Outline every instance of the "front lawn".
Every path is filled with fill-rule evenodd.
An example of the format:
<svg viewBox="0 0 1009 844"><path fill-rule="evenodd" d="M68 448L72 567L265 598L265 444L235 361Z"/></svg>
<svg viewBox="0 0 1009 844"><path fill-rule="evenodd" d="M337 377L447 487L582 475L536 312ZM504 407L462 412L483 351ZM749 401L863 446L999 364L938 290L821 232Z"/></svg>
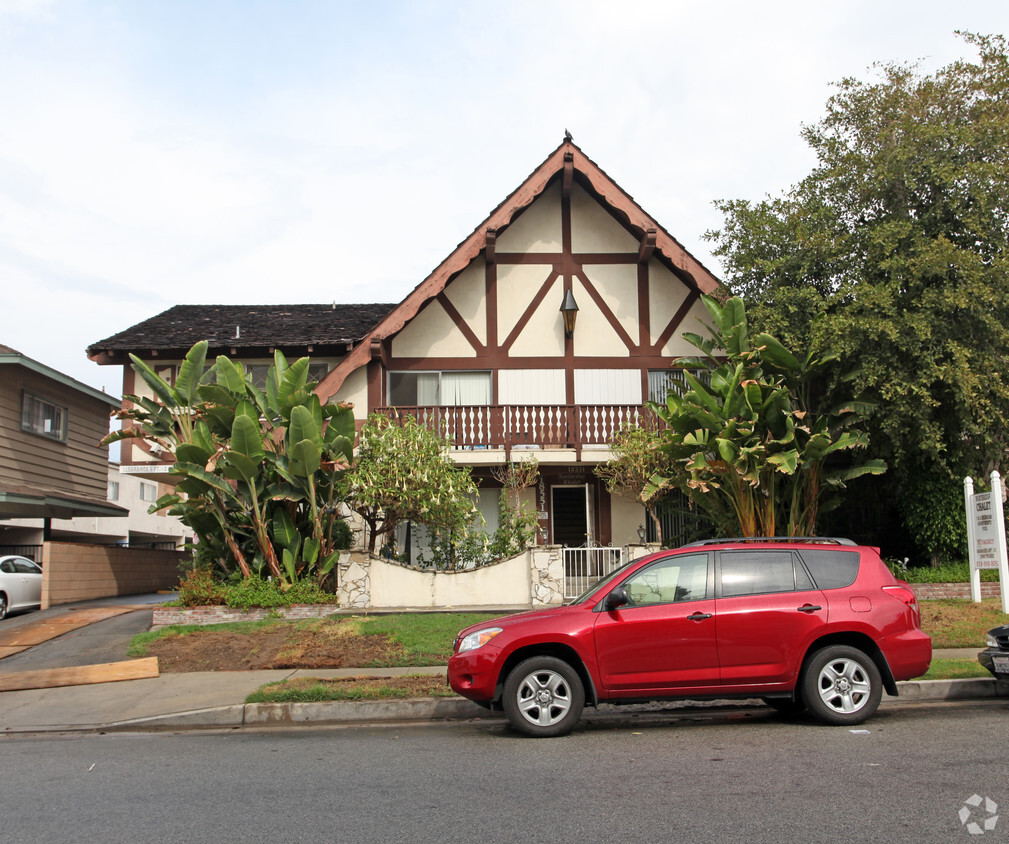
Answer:
<svg viewBox="0 0 1009 844"><path fill-rule="evenodd" d="M130 650L130 656L157 655L163 671L248 670L271 668L369 668L444 665L450 656L454 639L461 628L495 616L489 613L408 613L382 616L344 616L296 622L275 619L208 626L175 626L136 636ZM249 702L381 699L395 697L451 695L443 675L425 675L408 677L323 680L305 678L266 686L249 698ZM987 599L980 604L959 600L922 600L923 629L933 637L933 648L983 648L986 631L1009 620L1002 612L999 599ZM974 659L935 659L924 679L953 679L991 676Z"/></svg>

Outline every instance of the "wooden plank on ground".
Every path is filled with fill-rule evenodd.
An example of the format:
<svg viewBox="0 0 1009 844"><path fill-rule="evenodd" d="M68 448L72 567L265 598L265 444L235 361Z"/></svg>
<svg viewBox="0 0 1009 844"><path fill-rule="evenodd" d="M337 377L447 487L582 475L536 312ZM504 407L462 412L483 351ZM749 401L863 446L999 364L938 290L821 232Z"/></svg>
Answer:
<svg viewBox="0 0 1009 844"><path fill-rule="evenodd" d="M16 654L28 649L28 646L14 646L10 647L0 647L0 659Z"/></svg>
<svg viewBox="0 0 1009 844"><path fill-rule="evenodd" d="M0 674L0 691L6 691L50 688L64 686L84 685L155 677L159 676L158 660L156 656L139 659L110 663Z"/></svg>

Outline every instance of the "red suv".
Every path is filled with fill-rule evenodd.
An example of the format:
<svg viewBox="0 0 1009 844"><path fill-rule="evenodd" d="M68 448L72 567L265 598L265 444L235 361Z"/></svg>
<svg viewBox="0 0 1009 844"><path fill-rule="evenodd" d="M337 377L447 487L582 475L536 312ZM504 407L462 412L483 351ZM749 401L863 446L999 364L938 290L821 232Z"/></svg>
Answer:
<svg viewBox="0 0 1009 844"><path fill-rule="evenodd" d="M515 729L533 736L557 736L572 730L585 704L639 702L656 699L758 697L783 712L805 709L827 724L857 725L875 713L883 689L896 696L896 682L925 674L931 659L931 639L920 628L920 613L915 594L905 582L895 579L874 548L854 545L849 539L713 540L655 553L625 565L564 606L511 615L461 630L448 669L449 684L459 694L489 708L502 708Z"/></svg>

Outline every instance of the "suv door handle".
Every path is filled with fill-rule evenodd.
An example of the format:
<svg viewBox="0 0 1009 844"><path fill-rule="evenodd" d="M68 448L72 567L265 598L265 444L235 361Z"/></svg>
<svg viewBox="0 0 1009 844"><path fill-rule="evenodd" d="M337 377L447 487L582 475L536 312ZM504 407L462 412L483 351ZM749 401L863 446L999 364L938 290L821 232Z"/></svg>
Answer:
<svg viewBox="0 0 1009 844"><path fill-rule="evenodd" d="M802 606L798 607L798 611L808 613L816 612L822 610L822 606L816 605L812 605L807 603Z"/></svg>
<svg viewBox="0 0 1009 844"><path fill-rule="evenodd" d="M695 612L692 614L687 616L686 619L693 621L700 621L705 620L712 617L712 614L708 613Z"/></svg>

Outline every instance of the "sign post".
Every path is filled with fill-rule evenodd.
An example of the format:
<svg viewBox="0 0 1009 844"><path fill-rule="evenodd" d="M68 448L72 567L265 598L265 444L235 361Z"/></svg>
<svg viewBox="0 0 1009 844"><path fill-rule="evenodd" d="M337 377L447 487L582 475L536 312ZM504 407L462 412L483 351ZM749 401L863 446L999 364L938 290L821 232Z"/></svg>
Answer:
<svg viewBox="0 0 1009 844"><path fill-rule="evenodd" d="M975 602L981 602L980 569L998 569L1003 613L1009 613L1009 556L1007 548L1003 507L1003 487L1000 475L996 470L991 473L991 491L986 493L974 493L972 478L968 477L964 479L964 492L967 521L971 598Z"/></svg>

